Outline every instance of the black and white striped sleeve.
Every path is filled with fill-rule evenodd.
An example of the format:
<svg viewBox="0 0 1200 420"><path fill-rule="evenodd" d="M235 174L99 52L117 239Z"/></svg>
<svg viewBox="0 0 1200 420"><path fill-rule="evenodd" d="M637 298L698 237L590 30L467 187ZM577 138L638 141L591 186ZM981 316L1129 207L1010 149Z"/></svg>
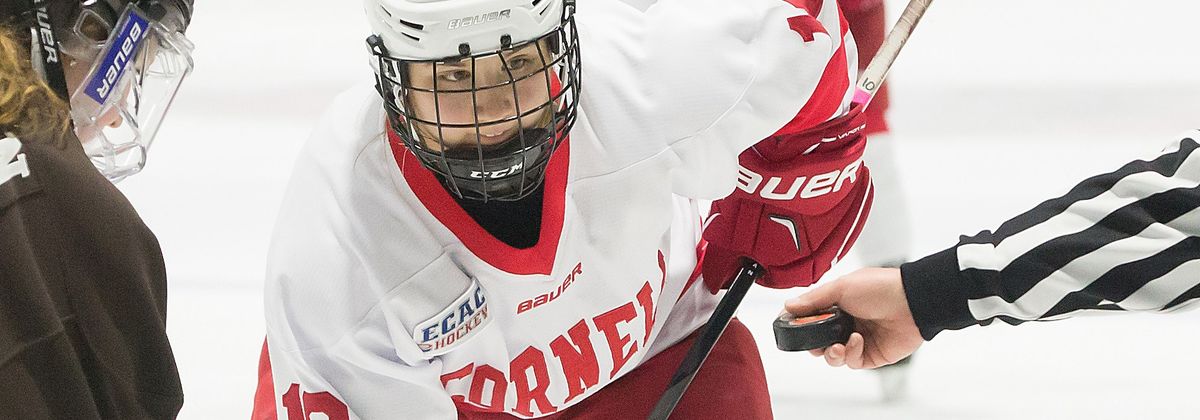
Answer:
<svg viewBox="0 0 1200 420"><path fill-rule="evenodd" d="M1172 311L1188 305L1200 296L1200 187L1200 130L1189 133L1152 159L1134 161L1115 171L1086 179L1061 197L1050 200L1002 224L995 232L984 231L972 237L963 236L957 246L901 266L904 287L912 313L925 340L944 330L989 323L996 318L1012 324L1028 321L1065 318L1083 311Z"/></svg>

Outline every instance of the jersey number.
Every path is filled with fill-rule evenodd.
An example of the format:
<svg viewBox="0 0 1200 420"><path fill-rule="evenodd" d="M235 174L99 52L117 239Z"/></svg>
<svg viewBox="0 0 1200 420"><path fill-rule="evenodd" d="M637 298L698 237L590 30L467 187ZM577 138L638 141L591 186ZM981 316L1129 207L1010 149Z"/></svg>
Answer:
<svg viewBox="0 0 1200 420"><path fill-rule="evenodd" d="M0 185L17 176L28 177L30 173L25 154L19 154L22 144L18 139L10 137L2 137L0 140Z"/></svg>
<svg viewBox="0 0 1200 420"><path fill-rule="evenodd" d="M310 416L317 413L324 414L328 420L349 420L348 409L345 404L328 392L313 393L305 392L301 395L299 384L292 384L282 398L282 404L287 409L287 420L314 420Z"/></svg>

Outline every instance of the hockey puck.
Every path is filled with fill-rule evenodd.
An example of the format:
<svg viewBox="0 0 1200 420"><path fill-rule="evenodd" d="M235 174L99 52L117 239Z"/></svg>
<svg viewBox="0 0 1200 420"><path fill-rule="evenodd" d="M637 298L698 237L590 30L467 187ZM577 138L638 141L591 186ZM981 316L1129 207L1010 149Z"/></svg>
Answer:
<svg viewBox="0 0 1200 420"><path fill-rule="evenodd" d="M837 307L833 307L823 312L809 316L797 317L789 313L782 315L774 321L773 326L777 347L784 351L803 351L824 348L837 343L846 343L854 329L854 319Z"/></svg>

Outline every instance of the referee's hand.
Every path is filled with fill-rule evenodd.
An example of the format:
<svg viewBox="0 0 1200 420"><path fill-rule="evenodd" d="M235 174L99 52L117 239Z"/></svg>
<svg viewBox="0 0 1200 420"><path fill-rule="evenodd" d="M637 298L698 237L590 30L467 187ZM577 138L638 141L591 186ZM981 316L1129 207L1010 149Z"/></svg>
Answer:
<svg viewBox="0 0 1200 420"><path fill-rule="evenodd" d="M863 268L825 284L786 302L785 310L797 316L811 315L835 305L855 318L855 330L846 344L835 344L827 348L810 351L814 356L823 356L830 366L847 366L853 369L874 368L894 363L911 354L924 342L910 312L901 280L901 271L895 268Z"/></svg>

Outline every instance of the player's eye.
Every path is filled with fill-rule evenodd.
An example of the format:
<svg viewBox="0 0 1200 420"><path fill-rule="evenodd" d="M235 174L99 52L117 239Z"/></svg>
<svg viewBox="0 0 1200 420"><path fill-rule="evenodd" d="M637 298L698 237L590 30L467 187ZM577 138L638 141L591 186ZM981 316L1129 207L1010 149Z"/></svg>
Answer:
<svg viewBox="0 0 1200 420"><path fill-rule="evenodd" d="M510 70L520 70L525 68L529 66L532 62L532 60L526 57L516 57L506 60L506 64Z"/></svg>
<svg viewBox="0 0 1200 420"><path fill-rule="evenodd" d="M94 12L90 10L83 10L76 22L75 28L75 32L92 43L101 44L107 40L110 34L111 29L107 23Z"/></svg>
<svg viewBox="0 0 1200 420"><path fill-rule="evenodd" d="M449 82L459 82L471 79L471 72L466 70L456 70L452 71L440 72L438 77L442 80Z"/></svg>

